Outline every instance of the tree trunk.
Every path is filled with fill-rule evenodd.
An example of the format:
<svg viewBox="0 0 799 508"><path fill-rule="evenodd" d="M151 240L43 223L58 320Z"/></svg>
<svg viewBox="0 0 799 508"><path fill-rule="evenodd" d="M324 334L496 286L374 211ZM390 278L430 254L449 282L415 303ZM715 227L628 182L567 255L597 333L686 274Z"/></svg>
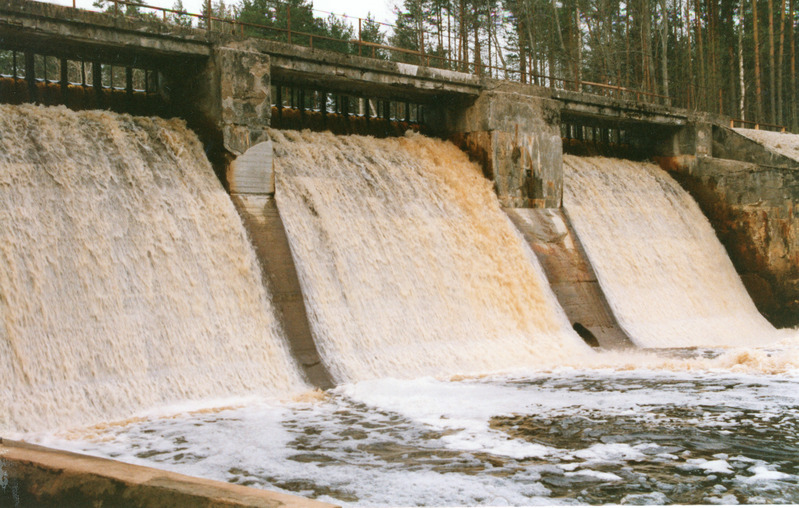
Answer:
<svg viewBox="0 0 799 508"><path fill-rule="evenodd" d="M582 87L581 83L582 79L581 71L582 55L582 34L580 26L580 14L579 3L576 3L575 16L575 32L576 54L574 66L575 78L577 82L577 90L582 92Z"/></svg>
<svg viewBox="0 0 799 508"><path fill-rule="evenodd" d="M697 51L699 59L697 73L698 71L698 81L696 99L697 97L697 105L700 109L706 107L707 103L707 95L706 74L701 21L701 8L700 1L696 0L696 20L697 42L698 46Z"/></svg>
<svg viewBox="0 0 799 508"><path fill-rule="evenodd" d="M690 0L687 0L685 8L686 30L687 41L686 50L686 58L688 62L687 93L687 108L690 108L695 105L695 86L694 88L695 77L693 67L693 60L692 47L691 29L690 14Z"/></svg>
<svg viewBox="0 0 799 508"><path fill-rule="evenodd" d="M757 0L752 0L753 6L753 25L754 45L755 67L756 100L756 122L763 122L762 84L761 77L760 56L758 18L757 5Z"/></svg>
<svg viewBox="0 0 799 508"><path fill-rule="evenodd" d="M496 49L497 56L503 70L503 79L509 79L507 65L500 45L498 39L496 27L494 27L493 34L494 46Z"/></svg>
<svg viewBox="0 0 799 508"><path fill-rule="evenodd" d="M663 19L661 29L662 58L661 61L663 85L663 95L669 97L668 55L668 14L666 6L666 0L661 0L661 11ZM667 106L669 103L669 98L665 99Z"/></svg>
<svg viewBox="0 0 799 508"><path fill-rule="evenodd" d="M559 47L561 58L566 54L562 31L560 24L559 15L556 3L557 0L552 0L552 7L555 24L555 29L558 39ZM551 52L550 71L550 75L554 77L555 76L554 67L558 60L559 59L555 56L555 52L553 49Z"/></svg>
<svg viewBox="0 0 799 508"><path fill-rule="evenodd" d="M631 80L631 72L632 68L631 63L631 55L630 32L630 12L629 3L625 5L625 15L626 19L625 26L625 41L626 45L625 58L626 65L625 66L625 87L630 88Z"/></svg>
<svg viewBox="0 0 799 508"><path fill-rule="evenodd" d="M795 34L796 28L794 24L795 22L795 9L794 0L790 0L790 9L789 13L790 25L791 66L791 87L792 123L794 132L799 132L799 103L797 102L796 63L796 51Z"/></svg>
<svg viewBox="0 0 799 508"><path fill-rule="evenodd" d="M468 32L466 24L466 9L465 0L460 0L459 5L460 9L459 10L460 23L459 32L459 41L460 51L459 51L462 70L468 73Z"/></svg>
<svg viewBox="0 0 799 508"><path fill-rule="evenodd" d="M525 8L524 12L526 17L526 23L525 23L530 52L529 56L530 62L529 68L533 77L533 81L537 86L539 83L539 76L541 73L539 67L540 62L538 60L536 56L536 46L535 41L533 19L535 19L534 13L532 11L533 6L531 4L530 9Z"/></svg>
<svg viewBox="0 0 799 508"><path fill-rule="evenodd" d="M769 20L769 64L770 90L769 94L770 100L770 120L773 124L777 122L776 115L776 84L775 69L776 65L775 56L774 30L773 21L773 0L768 0Z"/></svg>
<svg viewBox="0 0 799 508"><path fill-rule="evenodd" d="M780 26L779 47L777 71L777 123L781 124L785 124L784 116L783 85L784 50L785 30L785 13L786 1L782 0L780 11Z"/></svg>
<svg viewBox="0 0 799 508"><path fill-rule="evenodd" d="M525 38L525 27L521 10L519 8L517 23L518 21L517 29L519 49L519 60L521 79L522 83L528 83L526 68L527 61ZM517 2L518 6L521 2Z"/></svg>
<svg viewBox="0 0 799 508"><path fill-rule="evenodd" d="M740 0L740 15L738 35L738 52L739 74L740 93L739 110L739 115L742 120L746 120L745 105L746 88L745 81L743 49L744 17L744 0Z"/></svg>
<svg viewBox="0 0 799 508"><path fill-rule="evenodd" d="M654 79L655 71L652 50L651 23L651 17L650 0L642 0L641 19L642 17L642 29L643 63L645 70L645 88L651 92L656 92Z"/></svg>
<svg viewBox="0 0 799 508"><path fill-rule="evenodd" d="M479 21L479 15L477 11L475 11L474 30L474 53L475 73L482 76L481 44L480 46L479 29L480 24Z"/></svg>

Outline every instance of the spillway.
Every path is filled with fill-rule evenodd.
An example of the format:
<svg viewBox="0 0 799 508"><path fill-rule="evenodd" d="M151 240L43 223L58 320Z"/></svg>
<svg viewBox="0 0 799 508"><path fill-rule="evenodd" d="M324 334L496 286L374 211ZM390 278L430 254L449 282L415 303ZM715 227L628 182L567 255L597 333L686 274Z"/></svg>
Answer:
<svg viewBox="0 0 799 508"><path fill-rule="evenodd" d="M73 112L63 108L1 105L0 110L0 387L0 431L22 431L89 423L128 416L144 408L179 401L256 393L283 395L307 388L289 355L262 282L257 261L236 211L214 174L197 137L181 122L97 112Z"/></svg>
<svg viewBox="0 0 799 508"><path fill-rule="evenodd" d="M564 207L587 253L602 288L621 326L637 345L645 347L671 347L756 345L775 338L775 330L757 311L722 245L696 203L665 171L653 164L616 159L564 155Z"/></svg>
<svg viewBox="0 0 799 508"><path fill-rule="evenodd" d="M571 329L546 282L536 258L500 208L495 194L474 163L452 144L418 135L386 139L318 133L271 130L275 147L276 198L287 232L308 306L310 323L321 355L337 382L383 377L459 374L552 363L588 349Z"/></svg>

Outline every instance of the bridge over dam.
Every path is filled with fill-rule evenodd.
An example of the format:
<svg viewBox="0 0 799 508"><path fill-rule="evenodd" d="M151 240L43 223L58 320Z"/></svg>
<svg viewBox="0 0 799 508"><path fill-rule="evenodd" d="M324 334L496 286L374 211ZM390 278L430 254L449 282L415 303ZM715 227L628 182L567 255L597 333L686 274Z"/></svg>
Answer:
<svg viewBox="0 0 799 508"><path fill-rule="evenodd" d="M619 346L627 343L607 304L563 209L563 153L612 156L657 161L694 196L715 229L760 311L779 327L799 324L799 221L795 218L799 191L799 161L774 151L730 128L729 118L644 102L631 97L604 96L504 81L448 70L344 54L230 33L187 28L23 0L5 0L0 7L0 49L13 59L13 72L3 71L1 102L59 104L75 109L109 109L140 114L183 118L201 139L218 176L231 195L249 229L289 334L309 376L321 387L330 382L312 342L300 288L275 202L269 127L329 129L339 133L400 134L409 127L451 141L475 159L493 185L500 202L541 259L554 290L571 319L606 345Z"/></svg>

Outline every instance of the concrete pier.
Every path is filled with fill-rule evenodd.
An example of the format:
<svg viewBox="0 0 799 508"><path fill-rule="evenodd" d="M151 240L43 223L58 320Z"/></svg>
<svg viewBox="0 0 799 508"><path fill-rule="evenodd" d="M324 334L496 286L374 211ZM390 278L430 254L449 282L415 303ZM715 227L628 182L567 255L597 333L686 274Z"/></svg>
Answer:
<svg viewBox="0 0 799 508"><path fill-rule="evenodd" d="M565 213L560 209L505 209L506 213L534 251L542 266L552 289L575 330L585 339L586 329L602 348L613 349L633 347L632 343L616 320L605 297L592 267Z"/></svg>

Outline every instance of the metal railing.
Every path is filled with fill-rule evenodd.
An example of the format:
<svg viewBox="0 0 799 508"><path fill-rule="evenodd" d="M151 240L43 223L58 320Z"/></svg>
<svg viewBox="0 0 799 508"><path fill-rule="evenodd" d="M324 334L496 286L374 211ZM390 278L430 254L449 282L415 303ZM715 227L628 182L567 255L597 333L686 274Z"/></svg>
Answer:
<svg viewBox="0 0 799 508"><path fill-rule="evenodd" d="M782 133L786 132L787 127L783 125L749 121L741 119L730 119L730 128L735 128L736 124L740 124L742 127L746 125L754 126L754 130L761 130L762 127L765 130L777 131Z"/></svg>
<svg viewBox="0 0 799 508"><path fill-rule="evenodd" d="M669 97L660 94L603 83L588 81L579 81L500 66L470 62L447 55L443 55L386 45L363 40L362 34L363 18L358 18L358 39L347 40L295 30L291 25L291 7L286 5L286 28L246 22L235 19L212 16L211 0L206 0L205 13L201 14L150 5L144 3L125 0L111 0L114 15L124 15L123 7L141 8L159 12L161 21L165 23L173 22L170 17L186 17L203 24L205 30L268 38L263 32L269 32L285 39L289 44L302 45L312 48L318 46L320 41L331 43L325 49L334 51L344 47L344 52L365 57L378 58L378 52L403 55L417 61L419 65L457 70L480 76L497 77L529 84L537 83L551 88L638 100L643 98L655 103L660 102L668 103ZM394 25L368 20L371 22L390 27ZM327 14L333 14L326 11L317 11ZM73 8L77 7L73 0Z"/></svg>
<svg viewBox="0 0 799 508"><path fill-rule="evenodd" d="M169 17L186 17L203 23L206 30L267 38L266 32L282 37L290 44L303 45L313 48L321 42L327 42L325 50L340 51L365 57L379 58L379 52L403 56L416 61L419 65L456 70L479 76L496 77L528 84L536 84L544 87L649 103L671 105L679 101L667 95L610 84L610 79L605 83L587 80L575 80L496 65L471 62L452 57L448 48L447 55L434 54L419 50L415 50L386 45L363 40L362 30L365 19L358 17L358 39L347 40L295 30L291 27L291 7L286 5L286 28L240 21L236 19L215 17L213 13L211 0L205 0L205 13L201 14L149 5L144 3L125 0L110 0L116 15L124 15L121 6L149 9L160 13L161 20L166 24L174 21ZM738 123L754 125L756 129L763 127L778 129L785 133L786 126L739 120L735 119L731 124ZM427 37L436 37L440 35L423 31L421 35L422 41ZM389 24L368 19L370 23L396 28ZM333 15L330 11L313 11ZM344 15L352 20L357 18Z"/></svg>

